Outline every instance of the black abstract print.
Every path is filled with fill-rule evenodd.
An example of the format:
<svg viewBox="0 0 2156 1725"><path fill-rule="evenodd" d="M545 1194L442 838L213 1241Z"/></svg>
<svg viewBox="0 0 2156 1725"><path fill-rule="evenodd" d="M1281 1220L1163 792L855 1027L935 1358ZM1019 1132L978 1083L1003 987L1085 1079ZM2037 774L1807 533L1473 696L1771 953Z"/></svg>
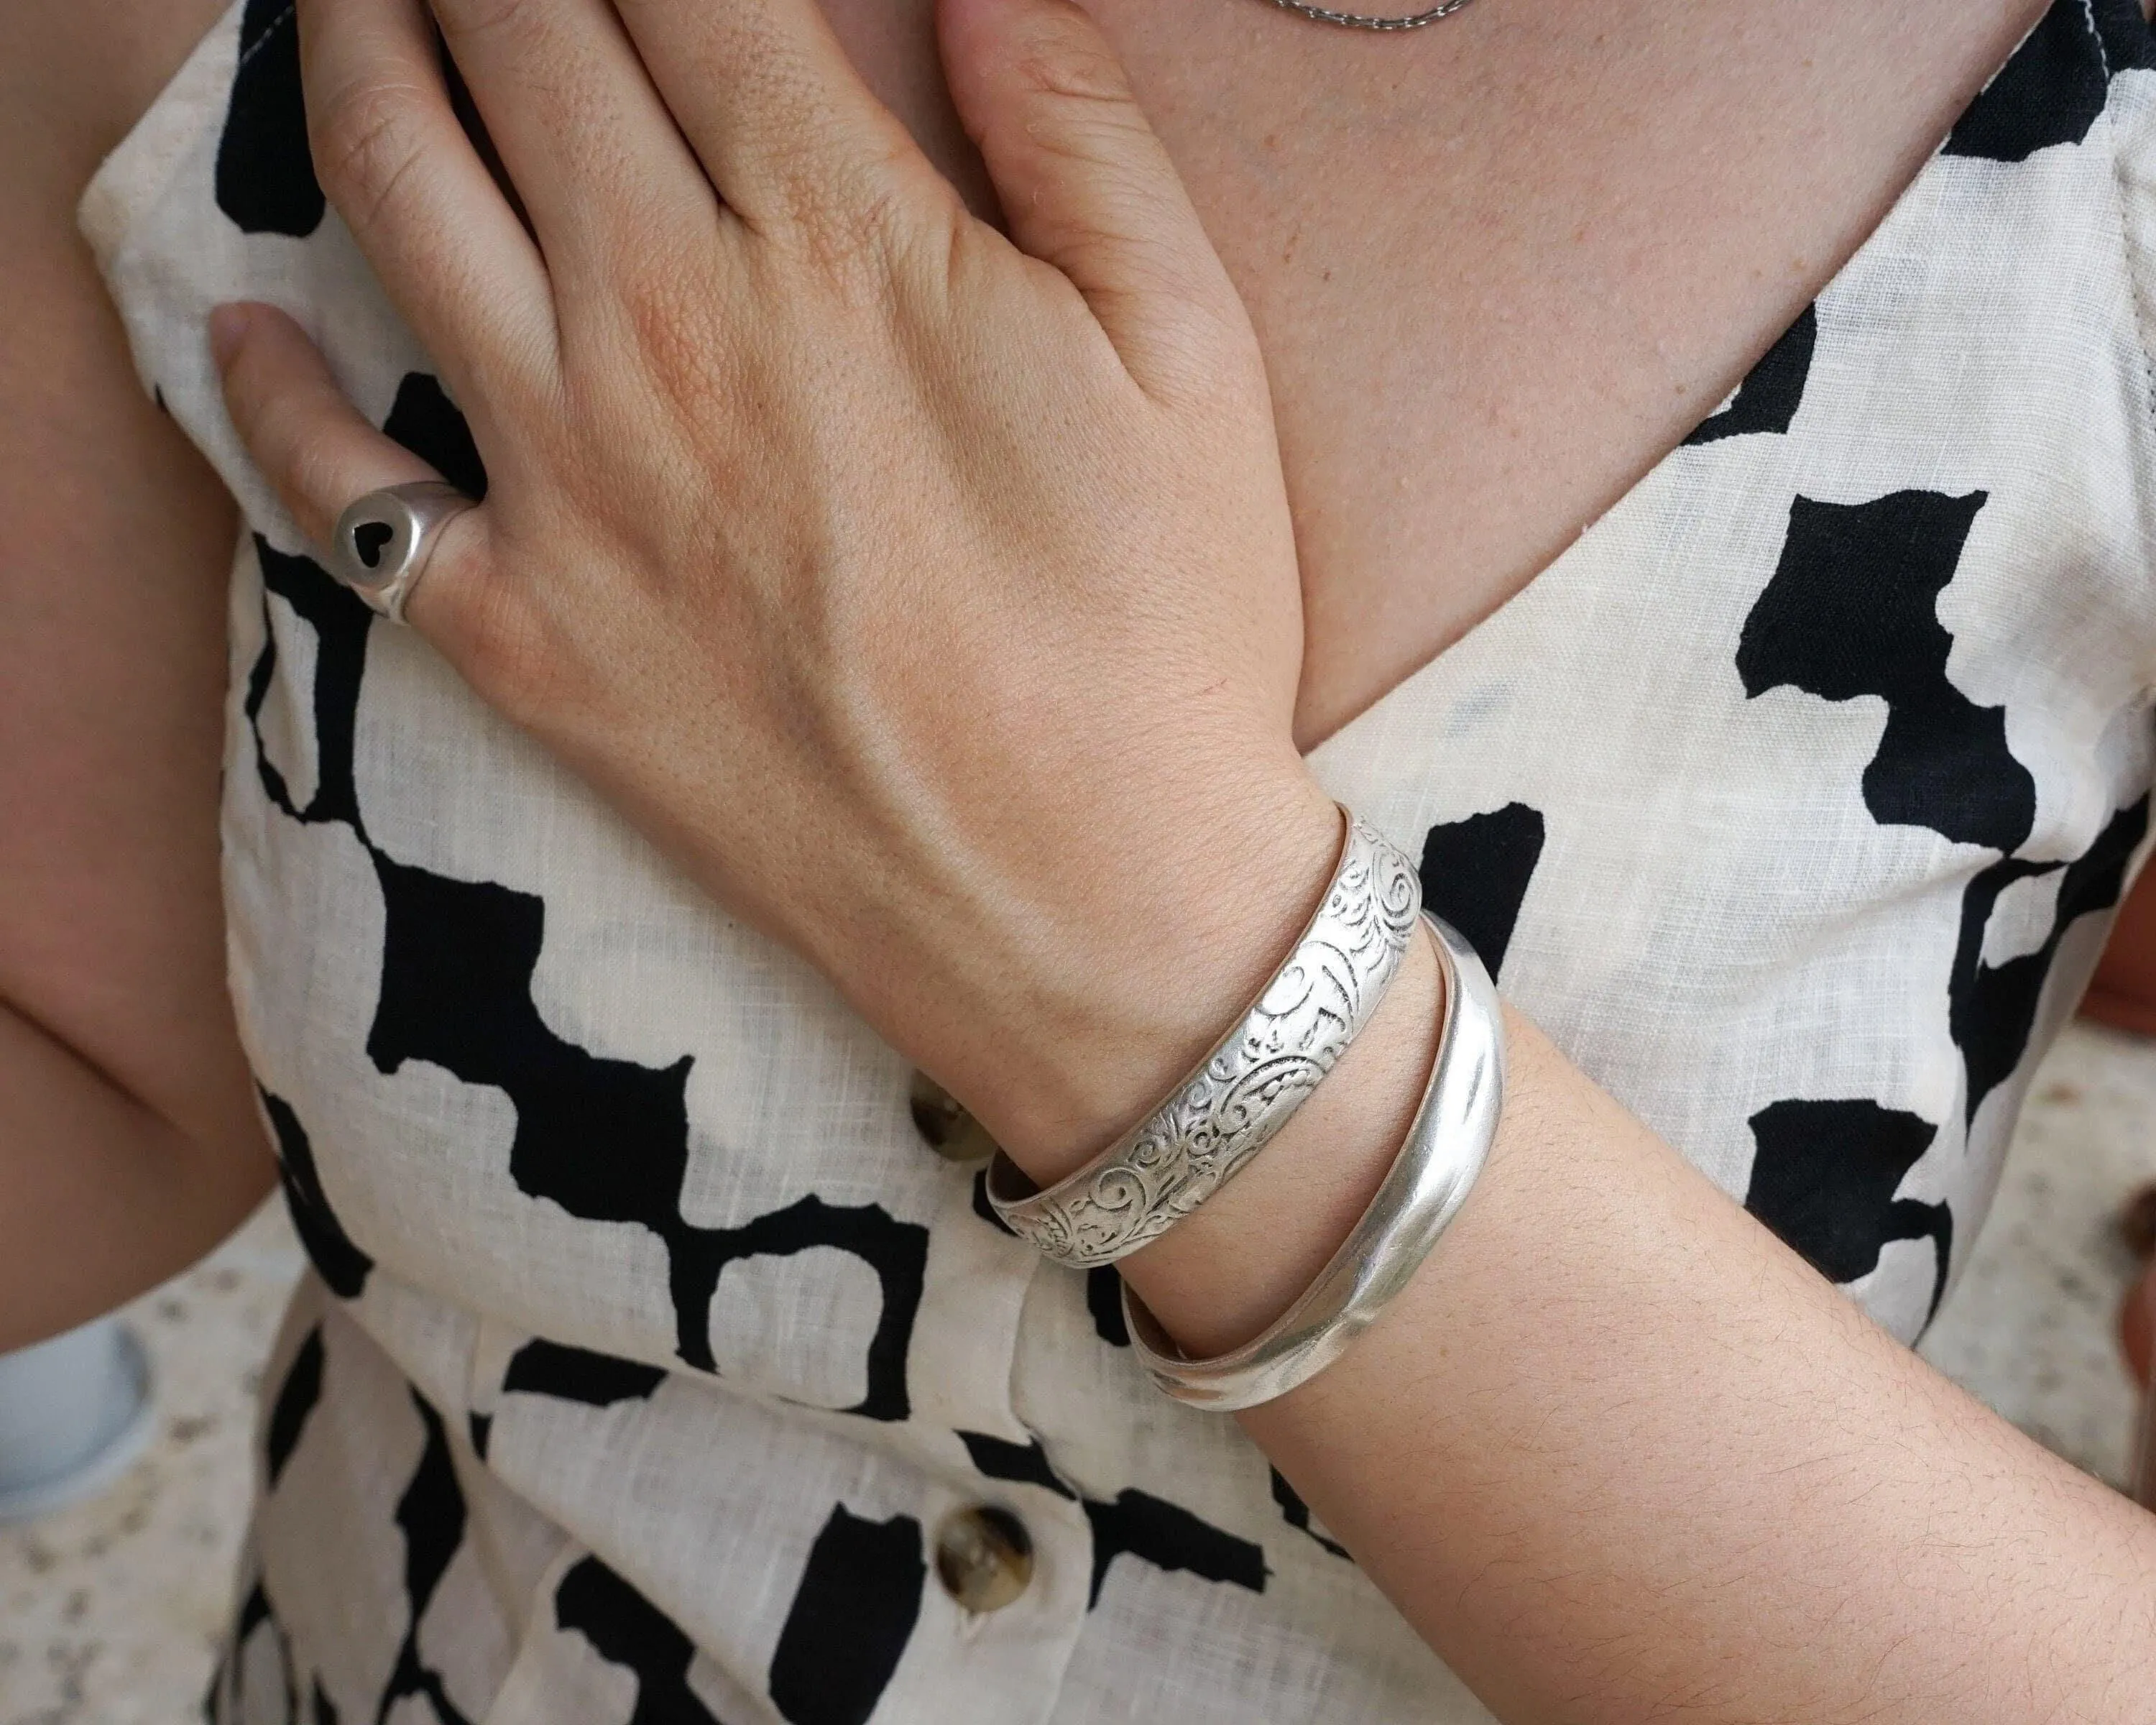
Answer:
<svg viewBox="0 0 2156 1725"><path fill-rule="evenodd" d="M244 505L224 793L234 981L290 1212L314 1268L264 1389L256 1534L208 1709L219 1725L460 1725L516 1709L534 1725L865 1725L1046 1717L1072 1725L1175 1717L1201 1692L1239 1720L1307 1710L1389 1725L1487 1725L1286 1478L1232 1427L1163 1403L1132 1360L1116 1270L1059 1278L995 1220L978 1164L946 1163L912 1132L906 1067L815 976L690 893L629 832L330 578L243 459L198 357L207 306L243 294L287 305L387 433L475 498L489 481L475 433L350 242L309 158L298 13L287 0L239 0L153 115L156 149L121 153L99 195L126 216L96 242L154 395ZM2156 228L2117 188L2156 178L2156 52L2133 0L2059 0L1977 96L1880 230L1666 459L1521 594L1310 757L1327 786L1418 851L1424 897L1559 1047L1831 1280L1909 1338L1937 1309L1976 1229L2027 1077L2148 842L2156 597L2137 499L2156 493L2156 442L2138 331L2103 324L2100 308L2145 303ZM973 1611L938 1572L938 1530L968 1509L1021 1522L1034 1566L1014 1602Z"/></svg>

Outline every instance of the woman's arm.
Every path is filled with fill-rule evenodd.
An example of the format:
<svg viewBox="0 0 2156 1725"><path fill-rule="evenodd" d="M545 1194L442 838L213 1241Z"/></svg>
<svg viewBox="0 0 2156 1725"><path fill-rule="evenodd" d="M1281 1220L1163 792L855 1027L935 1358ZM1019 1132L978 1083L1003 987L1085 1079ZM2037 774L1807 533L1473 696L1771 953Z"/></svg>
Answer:
<svg viewBox="0 0 2156 1725"><path fill-rule="evenodd" d="M491 486L443 536L410 616L479 690L586 774L723 901L815 960L891 1041L943 1080L1038 1180L1072 1168L1162 1091L1278 961L1325 875L1337 819L1289 742L1297 661L1293 547L1253 344L1176 182L1085 14L1059 0L945 0L951 80L1025 256L970 219L859 87L808 3L438 0L434 8L531 222L519 223L450 118L431 40L411 0L302 0L302 42L322 179L468 409ZM1337 1365L1245 1423L1426 1638L1511 1721L1877 1722L2145 1721L2156 1661L2156 1521L2053 1460L1930 1373L1516 1019L1509 1116L1484 1182L1411 1290ZM1255 1332L1334 1246L1394 1152L1429 1063L1438 983L1419 947L1370 1027L1251 1172L1125 1269L1181 1342L1200 1353ZM357 494L424 474L351 409L295 325L257 307L218 321L234 422L302 525L319 536Z"/></svg>
<svg viewBox="0 0 2156 1725"><path fill-rule="evenodd" d="M7 306L0 320L0 1351L85 1320L182 1268L230 1230L265 1191L272 1172L226 996L215 850L223 656L223 595L234 524L223 490L136 383L116 320L74 223L74 204L91 172L213 16L216 1L13 0L0 18L0 253L6 259Z"/></svg>
<svg viewBox="0 0 2156 1725"><path fill-rule="evenodd" d="M1887 1334L1513 1017L1507 1119L1476 1193L1404 1297L1334 1366L1291 1396L1242 1416L1246 1428L1424 1635L1507 1721L1916 1722L2146 1721L2156 1680L2156 1521L1994 1416ZM1432 992L1408 978L1384 1003L1355 1087L1325 1086L1294 1124L1238 1184L1125 1270L1172 1330L1199 1350L1240 1339L1214 1308L1245 1299L1251 1266L1322 1255L1345 1228L1313 1218L1309 1197L1343 1162L1366 1179L1390 1157L1401 1101L1419 1084ZM1251 1306L1259 1315L1296 1291L1291 1277Z"/></svg>

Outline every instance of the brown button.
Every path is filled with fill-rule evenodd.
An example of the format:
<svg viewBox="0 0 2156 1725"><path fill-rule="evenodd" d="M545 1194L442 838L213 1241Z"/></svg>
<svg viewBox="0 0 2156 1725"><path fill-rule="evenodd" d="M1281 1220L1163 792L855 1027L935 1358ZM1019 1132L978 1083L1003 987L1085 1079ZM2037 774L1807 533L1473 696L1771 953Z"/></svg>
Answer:
<svg viewBox="0 0 2156 1725"><path fill-rule="evenodd" d="M994 1154L998 1147L969 1112L929 1076L916 1070L912 1076L909 1097L911 1117L923 1140L941 1156L955 1163L984 1161Z"/></svg>
<svg viewBox="0 0 2156 1725"><path fill-rule="evenodd" d="M1033 1544L1023 1523L1012 1512L994 1505L978 1505L951 1512L937 1528L935 1558L937 1576L945 1590L963 1609L977 1613L994 1612L1015 1601L1026 1589L1033 1570Z"/></svg>

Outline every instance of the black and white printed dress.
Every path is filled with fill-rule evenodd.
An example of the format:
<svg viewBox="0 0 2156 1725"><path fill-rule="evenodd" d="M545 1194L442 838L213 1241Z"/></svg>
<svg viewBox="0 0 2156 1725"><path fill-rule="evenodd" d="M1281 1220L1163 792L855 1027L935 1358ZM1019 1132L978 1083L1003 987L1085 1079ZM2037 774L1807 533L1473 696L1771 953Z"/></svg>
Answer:
<svg viewBox="0 0 2156 1725"><path fill-rule="evenodd" d="M313 1260L266 1378L260 1506L211 1715L234 1725L1272 1725L1487 1719L1232 1424L1170 1404L1132 1368L1110 1273L1047 1269L988 1218L977 1167L934 1153L911 1116L907 1068L803 965L703 902L589 793L477 702L418 639L382 626L326 577L234 439L208 361L206 310L240 295L280 301L316 333L362 409L465 486L484 484L465 427L317 188L304 141L290 5L241 0L96 177L81 207L142 373L244 506L229 598L232 653L223 824L233 987L294 1214ZM1578 1064L1902 1337L1917 1336L1982 1219L2031 1064L2081 990L2148 829L2156 654L2156 427L2144 332L2156 272L2156 54L2133 0L2059 0L1861 251L1722 408L1520 596L1314 755L1327 787L1422 858L1430 901L1475 941L1504 988Z"/></svg>

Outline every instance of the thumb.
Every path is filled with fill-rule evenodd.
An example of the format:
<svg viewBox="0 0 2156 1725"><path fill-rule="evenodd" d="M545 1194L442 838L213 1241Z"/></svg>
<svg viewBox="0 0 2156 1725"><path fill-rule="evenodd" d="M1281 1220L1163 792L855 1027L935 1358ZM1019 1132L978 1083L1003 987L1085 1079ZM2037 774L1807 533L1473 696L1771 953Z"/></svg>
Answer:
<svg viewBox="0 0 2156 1725"><path fill-rule="evenodd" d="M939 34L947 81L961 119L997 189L1011 237L1023 250L1056 268L1078 288L1139 385L1149 393L1195 381L1218 362L1220 336L1236 330L1248 341L1248 320L1165 150L1140 109L1119 59L1094 20L1073 0L938 0Z"/></svg>

